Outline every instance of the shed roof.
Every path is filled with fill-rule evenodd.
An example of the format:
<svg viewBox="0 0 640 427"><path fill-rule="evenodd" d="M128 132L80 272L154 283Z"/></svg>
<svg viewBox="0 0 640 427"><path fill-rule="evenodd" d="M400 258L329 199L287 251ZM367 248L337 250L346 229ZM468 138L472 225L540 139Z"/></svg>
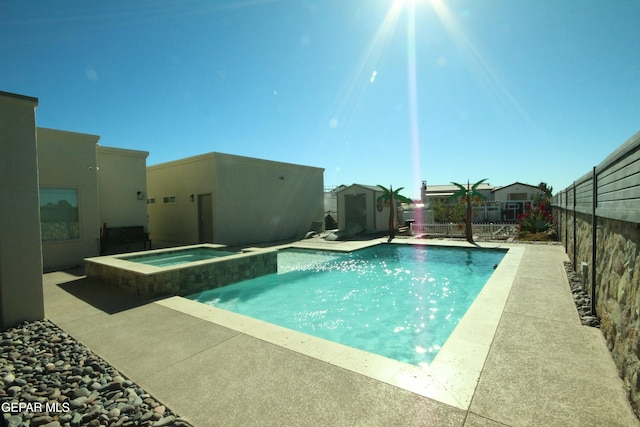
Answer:
<svg viewBox="0 0 640 427"><path fill-rule="evenodd" d="M375 186L370 185L358 184L355 183L348 186L343 185L335 191L338 192L338 193L352 188L353 187L360 187L367 190L372 191L376 191L380 192L382 191L377 185Z"/></svg>

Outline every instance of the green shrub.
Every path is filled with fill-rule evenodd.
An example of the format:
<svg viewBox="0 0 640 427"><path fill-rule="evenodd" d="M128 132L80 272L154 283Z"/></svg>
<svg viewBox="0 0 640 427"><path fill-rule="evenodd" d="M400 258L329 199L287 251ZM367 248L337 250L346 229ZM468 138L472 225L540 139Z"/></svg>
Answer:
<svg viewBox="0 0 640 427"><path fill-rule="evenodd" d="M438 199L433 207L434 221L438 223L460 223L464 222L465 214L465 205L458 203L448 204Z"/></svg>
<svg viewBox="0 0 640 427"><path fill-rule="evenodd" d="M530 233L534 234L536 233L547 232L551 230L555 230L556 223L554 218L546 208L545 203L540 203L539 205L533 206L528 203L525 207L525 212L517 216L517 224L516 229L521 236Z"/></svg>

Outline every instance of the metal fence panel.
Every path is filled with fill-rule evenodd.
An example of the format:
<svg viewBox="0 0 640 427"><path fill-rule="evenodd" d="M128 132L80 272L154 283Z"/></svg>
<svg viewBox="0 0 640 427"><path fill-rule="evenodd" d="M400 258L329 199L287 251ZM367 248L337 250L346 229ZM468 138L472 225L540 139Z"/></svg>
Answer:
<svg viewBox="0 0 640 427"><path fill-rule="evenodd" d="M587 214L592 214L594 205L597 216L625 221L640 222L640 131L609 155L603 162L594 168L595 172L588 173L584 175L572 185L561 191L552 198L552 206ZM594 173L597 178L595 192L593 187Z"/></svg>

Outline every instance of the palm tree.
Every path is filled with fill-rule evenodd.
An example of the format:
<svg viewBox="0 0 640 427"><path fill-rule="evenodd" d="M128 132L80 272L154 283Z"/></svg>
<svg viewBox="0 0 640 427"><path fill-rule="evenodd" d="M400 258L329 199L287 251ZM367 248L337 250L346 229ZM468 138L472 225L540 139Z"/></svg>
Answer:
<svg viewBox="0 0 640 427"><path fill-rule="evenodd" d="M470 186L469 181L466 186L453 182L451 183L460 188L455 193L450 196L450 199L461 197L465 200L466 204L465 232L466 238L469 243L474 244L472 229L472 207L471 202L473 197L485 198L482 194L477 191L477 187L487 179L485 178Z"/></svg>
<svg viewBox="0 0 640 427"><path fill-rule="evenodd" d="M553 187L548 185L546 182L539 182L541 183L537 186L541 192L535 199L535 201L539 203L543 203L547 204L551 199L553 195Z"/></svg>
<svg viewBox="0 0 640 427"><path fill-rule="evenodd" d="M405 203L409 203L412 201L410 199L398 193L405 187L401 187L394 191L391 185L388 189L381 185L377 185L382 189L383 193L382 195L378 197L377 202L380 204L385 204L390 207L389 222L389 234L388 243L395 237L395 230L394 217L395 205L394 201L398 200Z"/></svg>

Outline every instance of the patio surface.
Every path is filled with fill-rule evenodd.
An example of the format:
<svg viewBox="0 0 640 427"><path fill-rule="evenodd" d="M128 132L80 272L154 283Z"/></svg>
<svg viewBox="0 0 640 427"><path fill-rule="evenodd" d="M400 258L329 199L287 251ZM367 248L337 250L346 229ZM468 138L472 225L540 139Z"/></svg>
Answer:
<svg viewBox="0 0 640 427"><path fill-rule="evenodd" d="M177 296L152 302L141 300L67 271L44 274L45 316L195 426L230 425L323 425L518 426L640 426L631 409L600 330L581 325L562 264L568 259L561 245L507 245L515 248L519 263L498 268L494 275L501 277L474 308L474 317L462 319L467 327L454 331L455 338L448 342L428 370L413 367L357 351L238 316L221 315L218 311ZM356 249L364 242L327 242L318 238L300 242L300 246ZM507 269L514 269L509 279Z"/></svg>

